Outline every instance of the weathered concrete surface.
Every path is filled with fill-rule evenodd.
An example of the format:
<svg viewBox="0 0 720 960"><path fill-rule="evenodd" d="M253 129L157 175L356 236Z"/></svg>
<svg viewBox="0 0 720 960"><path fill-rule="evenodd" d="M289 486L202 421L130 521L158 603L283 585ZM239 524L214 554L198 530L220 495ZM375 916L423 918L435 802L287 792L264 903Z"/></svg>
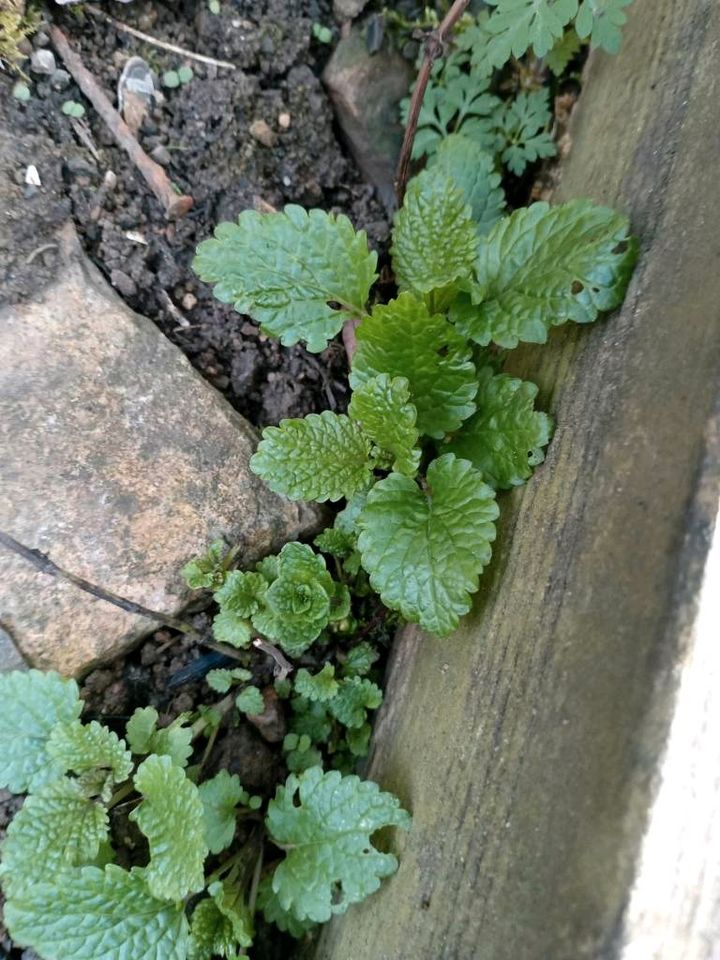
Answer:
<svg viewBox="0 0 720 960"><path fill-rule="evenodd" d="M718 505L717 399L720 380L720 70L720 6L713 0L634 0L620 56L594 55L572 131L574 143L561 184L559 199L582 195L628 210L644 250L623 311L594 327L558 329L548 347L520 352L514 369L537 380L559 426L546 463L527 487L504 497L496 557L472 615L454 637L440 642L409 630L396 644L385 708L377 732L370 774L414 811L414 831L396 839L401 869L382 892L329 926L322 937L317 960L657 960L715 960L720 954L717 925L706 920L717 894L718 836L708 838L708 821L675 833L693 840L696 890L675 903L694 916L664 919L673 932L639 945L626 914L672 714L677 678L693 659L699 588ZM717 790L720 742L716 710L702 759ZM676 818L697 816L702 802L674 808Z"/></svg>
<svg viewBox="0 0 720 960"><path fill-rule="evenodd" d="M183 564L219 535L238 545L244 563L311 529L317 513L274 496L249 470L248 462L257 440L254 431L191 367L182 354L146 319L128 310L79 251L71 232L64 235L64 265L57 283L43 292L41 301L9 307L0 314L0 528L27 546L41 549L63 568L150 608L172 614L179 612L189 597L179 573ZM74 675L126 648L154 626L149 620L131 615L34 570L26 561L0 548L0 623L32 664Z"/></svg>
<svg viewBox="0 0 720 960"><path fill-rule="evenodd" d="M356 26L337 46L323 73L323 80L332 101L341 127L353 156L367 180L375 186L381 199L388 209L394 209L394 173L402 141L403 131L399 119L399 102L407 93L413 75L409 63L398 53L383 49L372 55L367 50L363 28Z"/></svg>
<svg viewBox="0 0 720 960"><path fill-rule="evenodd" d="M8 633L0 627L0 673L11 671L11 670L24 669L26 665L22 656Z"/></svg>

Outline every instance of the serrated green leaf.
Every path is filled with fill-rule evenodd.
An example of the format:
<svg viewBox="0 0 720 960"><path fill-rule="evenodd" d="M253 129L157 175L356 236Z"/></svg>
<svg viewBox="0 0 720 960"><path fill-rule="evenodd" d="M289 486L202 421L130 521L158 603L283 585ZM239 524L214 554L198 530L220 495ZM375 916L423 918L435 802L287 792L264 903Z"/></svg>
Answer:
<svg viewBox="0 0 720 960"><path fill-rule="evenodd" d="M501 175L496 172L493 158L489 153L478 149L477 143L462 134L452 134L443 140L429 164L430 169L436 168L441 170L452 179L456 186L461 190L465 200L470 206L478 236L484 236L501 217L505 208L505 198L501 183Z"/></svg>
<svg viewBox="0 0 720 960"><path fill-rule="evenodd" d="M524 483L532 474L534 467L544 461L544 448L549 442L552 432L552 422L546 414L534 410L534 402L538 392L536 385L504 374L494 375L491 368L486 367L479 374L478 412L466 422L447 448L452 453L471 462L482 474L485 481L496 489L504 489Z"/></svg>
<svg viewBox="0 0 720 960"><path fill-rule="evenodd" d="M393 470L413 477L418 469L421 453L415 446L418 440L418 431L416 426L417 410L409 400L410 394L408 380L402 377L391 378L385 373L368 380L354 391L348 410L350 417L361 425L364 432L382 449L394 457Z"/></svg>
<svg viewBox="0 0 720 960"><path fill-rule="evenodd" d="M366 721L367 710L375 710L382 704L383 696L381 689L371 681L357 676L353 676L342 680L336 695L328 704L329 710L338 721L349 728L361 728Z"/></svg>
<svg viewBox="0 0 720 960"><path fill-rule="evenodd" d="M62 767L48 756L46 748L49 736L57 723L70 723L80 715L82 706L77 685L74 680L64 680L55 672L42 672L34 669L27 671L14 671L0 675L0 787L19 793L34 790L65 773Z"/></svg>
<svg viewBox="0 0 720 960"><path fill-rule="evenodd" d="M158 729L157 725L159 717L158 713L153 707L137 708L125 727L128 744L133 753L141 755L150 753L170 757L173 762L181 767L185 767L193 751L192 742L192 728L184 725L182 718L177 718L169 727Z"/></svg>
<svg viewBox="0 0 720 960"><path fill-rule="evenodd" d="M259 886L257 903L258 907L263 913L266 921L278 927L282 932L286 932L297 939L301 939L317 925L311 920L298 920L293 913L284 910L272 888L272 875L262 878Z"/></svg>
<svg viewBox="0 0 720 960"><path fill-rule="evenodd" d="M63 773L70 771L79 774L98 768L107 768L112 772L115 782L121 782L129 776L133 767L132 757L125 744L115 733L96 721L85 724L78 720L69 723L56 725L48 738L47 751L52 760L62 767Z"/></svg>
<svg viewBox="0 0 720 960"><path fill-rule="evenodd" d="M500 66L512 57L520 58L532 46L537 57L544 57L552 48L556 40L562 35L564 27L570 22L577 12L578 0L487 0L495 9L487 22L487 30L493 36L491 58L494 66Z"/></svg>
<svg viewBox="0 0 720 960"><path fill-rule="evenodd" d="M318 210L306 211L297 205L287 205L282 213L262 214L249 210L241 212L237 224L223 223L216 228L215 237L200 244L192 267L202 280L216 283L214 294L221 302L232 303L238 312L248 314L261 324L266 332L279 338L286 347L305 340L309 351L320 352L340 330L348 315L362 316L375 275L377 254L368 251L366 233L355 231L348 219Z"/></svg>
<svg viewBox="0 0 720 960"><path fill-rule="evenodd" d="M496 116L500 158L510 171L520 176L529 164L543 158L554 156L558 150L549 131L552 116L548 103L548 95L545 89L528 93L523 92L506 102Z"/></svg>
<svg viewBox="0 0 720 960"><path fill-rule="evenodd" d="M0 875L5 892L11 898L22 886L33 885L54 872L65 867L88 864L98 856L101 844L107 838L109 826L107 813L103 805L86 797L78 781L64 777L40 788L38 792L29 796L8 827L6 838L2 846L2 862L0 866Z"/></svg>
<svg viewBox="0 0 720 960"><path fill-rule="evenodd" d="M276 427L267 427L263 432L263 438L250 462L251 469L264 480L273 491L294 500L336 501L344 497L349 497L368 486L372 470L369 440L357 424L344 415L324 411L320 414L311 414L302 419L285 419Z"/></svg>
<svg viewBox="0 0 720 960"><path fill-rule="evenodd" d="M209 850L205 841L205 826L203 805L197 788L186 776L183 770L172 762L170 757L152 755L142 763L135 774L134 785L143 797L141 804L130 813L130 819L135 822L149 841L151 860L145 872L147 883L154 897L179 900L188 894L202 889L204 885L203 865Z"/></svg>
<svg viewBox="0 0 720 960"><path fill-rule="evenodd" d="M365 757L369 754L370 740L372 729L369 723L364 723L360 727L354 728L348 728L346 734L346 741L349 749L352 755L359 758Z"/></svg>
<svg viewBox="0 0 720 960"><path fill-rule="evenodd" d="M240 649L249 646L252 639L251 626L248 620L234 611L227 609L221 609L213 619L213 635L218 642L225 643Z"/></svg>
<svg viewBox="0 0 720 960"><path fill-rule="evenodd" d="M477 251L477 238L471 210L463 192L441 168L436 167L421 172L409 182L403 203L395 218L391 251L393 269L400 291L412 290L423 294L442 289L458 279L470 276Z"/></svg>
<svg viewBox="0 0 720 960"><path fill-rule="evenodd" d="M323 766L323 757L319 750L314 747L310 746L304 750L297 749L289 752L285 755L285 763L289 772L294 773L300 773L314 766Z"/></svg>
<svg viewBox="0 0 720 960"><path fill-rule="evenodd" d="M249 795L243 788L237 775L232 775L226 770L221 770L215 777L202 783L198 788L203 806L206 842L211 853L216 854L230 846L234 838L236 826L236 806L241 805L248 805Z"/></svg>
<svg viewBox="0 0 720 960"><path fill-rule="evenodd" d="M582 45L579 37L574 29L571 28L566 30L562 37L556 42L552 49L547 55L545 59L546 64L555 76L561 76L574 56L580 51Z"/></svg>
<svg viewBox="0 0 720 960"><path fill-rule="evenodd" d="M206 676L206 681L211 689L219 693L227 693L235 682L249 681L252 677L252 672L242 668L234 668L232 669L215 669L210 671Z"/></svg>
<svg viewBox="0 0 720 960"><path fill-rule="evenodd" d="M581 323L593 322L600 312L613 310L622 303L637 255L637 245L630 233L627 218L608 208L597 206L587 200L575 200L553 207L543 202L518 210L498 223L481 243L477 267L478 293L484 300L456 326L460 331L482 345L492 342L512 349L520 341L544 343L551 326L571 320Z"/></svg>
<svg viewBox="0 0 720 960"><path fill-rule="evenodd" d="M379 654L368 641L362 641L348 651L342 669L343 676L363 676L370 672L373 665L379 658Z"/></svg>
<svg viewBox="0 0 720 960"><path fill-rule="evenodd" d="M5 922L17 945L30 946L46 960L179 960L186 960L188 925L181 905L169 904L154 897L148 887L144 871L135 869L129 873L114 865L108 865L102 870L95 867L60 871L51 878L28 886L8 900L4 908Z"/></svg>
<svg viewBox="0 0 720 960"><path fill-rule="evenodd" d="M191 927L190 960L211 960L218 956L232 960L240 960L238 952L240 948L251 947L254 933L251 913L243 901L241 888L227 883L215 882L208 889L210 897L200 902L193 913Z"/></svg>
<svg viewBox="0 0 720 960"><path fill-rule="evenodd" d="M297 694L313 701L324 702L332 699L338 691L339 685L335 677L335 667L327 662L320 671L313 675L307 670L303 668L297 672L295 680L295 690Z"/></svg>
<svg viewBox="0 0 720 960"><path fill-rule="evenodd" d="M262 714L265 710L265 702L261 691L256 686L250 685L241 691L236 697L235 702L237 709L243 713L252 716L257 716Z"/></svg>
<svg viewBox="0 0 720 960"><path fill-rule="evenodd" d="M633 0L582 0L575 24L575 28L578 36L584 39L590 37L591 45L596 48L601 48L612 54L618 53L621 45L621 31L628 18L624 10Z"/></svg>
<svg viewBox="0 0 720 960"><path fill-rule="evenodd" d="M293 713L289 725L291 731L299 736L308 736L312 743L325 743L329 738L332 732L332 722L329 718L326 704L319 702L312 702L302 697L294 697L291 702Z"/></svg>
<svg viewBox="0 0 720 960"><path fill-rule="evenodd" d="M351 534L339 530L332 527L325 530L315 538L314 545L322 552L340 559L347 557L353 552L355 545L355 537Z"/></svg>
<svg viewBox="0 0 720 960"><path fill-rule="evenodd" d="M186 582L191 589L213 589L221 585L224 574L224 560L229 548L223 539L218 539L211 544L206 553L191 560L182 568L182 574Z"/></svg>
<svg viewBox="0 0 720 960"><path fill-rule="evenodd" d="M302 653L320 634L330 621L332 599L335 593L335 585L328 571L323 557L315 553L310 546L298 543L285 544L278 556L277 579L270 585L265 598L267 607L253 617L253 624L260 633L277 642L291 655Z"/></svg>
<svg viewBox="0 0 720 960"><path fill-rule="evenodd" d="M480 573L490 560L496 520L499 514L493 489L483 482L482 475L467 461L446 453L431 463L427 472L427 489L422 489L412 480L394 473L378 483L371 491L360 519L361 532L359 544L363 565L370 576L371 584L388 608L399 611L405 618L440 636L450 633L470 607L470 596L477 590Z"/></svg>
<svg viewBox="0 0 720 960"><path fill-rule="evenodd" d="M249 618L262 607L268 584L262 573L234 570L227 575L222 586L214 594L214 600L225 610L229 610L243 618Z"/></svg>
<svg viewBox="0 0 720 960"><path fill-rule="evenodd" d="M385 826L409 828L410 818L393 795L379 791L377 784L354 776L342 777L336 770L326 773L314 766L298 776L291 775L270 802L265 823L273 840L288 850L286 857L277 867L272 877L272 887L283 910L291 913L299 920L328 921L333 914L344 913L351 903L360 901L378 889L381 879L393 873L397 867L396 857L377 851L371 844L371 834Z"/></svg>
<svg viewBox="0 0 720 960"><path fill-rule="evenodd" d="M417 427L422 434L438 438L457 429L475 410L474 398L477 391L476 374L468 344L445 318L439 314L431 315L426 305L408 292L385 306L377 306L357 330L357 346L350 378L352 389L357 390L374 377L384 373L392 378L403 377L409 382L410 398L417 410Z"/></svg>

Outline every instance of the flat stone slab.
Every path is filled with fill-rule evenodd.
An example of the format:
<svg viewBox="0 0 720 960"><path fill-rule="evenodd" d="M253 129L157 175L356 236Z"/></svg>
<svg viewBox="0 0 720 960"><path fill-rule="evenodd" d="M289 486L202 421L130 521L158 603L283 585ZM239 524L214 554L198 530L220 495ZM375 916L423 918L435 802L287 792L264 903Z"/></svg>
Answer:
<svg viewBox="0 0 720 960"><path fill-rule="evenodd" d="M176 616L191 596L180 576L181 566L219 536L240 547L241 563L248 563L313 529L318 513L272 494L249 470L249 460L257 441L256 432L192 368L182 353L148 320L126 307L80 250L71 226L60 234L62 268L57 281L35 302L18 304L0 311L0 528L28 547L39 549L66 570L152 609ZM123 651L154 627L151 620L131 614L37 571L19 556L0 548L0 624L29 663L75 676Z"/></svg>

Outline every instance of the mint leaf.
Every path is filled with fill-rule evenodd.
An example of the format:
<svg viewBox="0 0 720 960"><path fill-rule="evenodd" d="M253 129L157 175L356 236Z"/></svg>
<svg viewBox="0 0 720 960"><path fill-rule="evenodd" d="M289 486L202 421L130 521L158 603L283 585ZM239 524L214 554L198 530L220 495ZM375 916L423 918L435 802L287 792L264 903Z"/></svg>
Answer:
<svg viewBox="0 0 720 960"><path fill-rule="evenodd" d="M470 276L477 251L477 239L470 208L462 191L442 169L434 168L421 172L409 182L402 207L396 214L391 252L394 273L401 291L408 290L425 293L444 288L455 280Z"/></svg>
<svg viewBox="0 0 720 960"><path fill-rule="evenodd" d="M323 531L314 539L315 546L323 553L342 559L349 556L353 551L355 547L355 538L352 534L346 533L333 527L330 527Z"/></svg>
<svg viewBox="0 0 720 960"><path fill-rule="evenodd" d="M62 766L48 756L46 748L49 736L57 723L70 723L80 715L82 708L77 685L74 680L64 680L55 672L42 672L34 669L26 672L18 671L0 674L0 787L19 793L34 790L65 773Z"/></svg>
<svg viewBox="0 0 720 960"><path fill-rule="evenodd" d="M575 30L571 28L566 30L564 34L555 44L552 49L547 55L545 59L546 64L556 77L563 74L572 58L580 51L582 44Z"/></svg>
<svg viewBox="0 0 720 960"><path fill-rule="evenodd" d="M232 775L226 770L221 770L215 777L202 783L198 788L203 807L206 842L211 854L217 854L231 845L235 834L236 824L236 806L247 805L249 801L249 795L243 788L237 775Z"/></svg>
<svg viewBox="0 0 720 960"><path fill-rule="evenodd" d="M400 377L391 379L387 374L381 374L368 380L354 392L348 410L350 417L361 425L364 433L382 449L394 457L393 468L397 472L413 476L418 470L421 453L415 446L418 440L418 431L416 426L417 410L409 400L410 395L408 379Z"/></svg>
<svg viewBox="0 0 720 960"><path fill-rule="evenodd" d="M430 315L426 305L408 292L386 305L375 306L371 316L364 321L357 330L357 346L350 378L352 389L357 390L371 379L384 373L392 378L403 377L408 381L411 401L417 409L417 426L420 433L438 438L456 429L475 409L474 398L477 391L476 374L467 342L441 314Z"/></svg>
<svg viewBox="0 0 720 960"><path fill-rule="evenodd" d="M266 824L273 840L288 850L286 857L277 867L272 878L272 887L283 910L292 913L298 920L327 921L333 914L344 913L350 903L360 901L378 889L381 879L396 871L397 862L394 856L378 852L369 841L373 833L386 826L409 827L410 818L393 795L380 791L375 783L352 776L343 777L336 771L325 773L318 767L313 767L298 776L291 775L269 803Z"/></svg>
<svg viewBox="0 0 720 960"><path fill-rule="evenodd" d="M618 53L621 45L621 31L627 19L624 10L633 0L582 0L575 24L575 28L579 37L583 39L590 37L591 46L601 48L612 54Z"/></svg>
<svg viewBox="0 0 720 960"><path fill-rule="evenodd" d="M543 158L554 156L558 150L549 131L552 116L548 103L548 95L546 91L540 90L529 93L523 92L506 102L497 115L497 129L500 141L499 151L501 159L511 172L521 176L528 164Z"/></svg>
<svg viewBox="0 0 720 960"><path fill-rule="evenodd" d="M227 693L235 682L249 681L252 677L252 672L243 668L235 668L231 669L216 669L209 671L205 679L211 689L219 693Z"/></svg>
<svg viewBox="0 0 720 960"><path fill-rule="evenodd" d="M186 582L191 589L213 589L221 584L224 572L224 561L229 549L223 539L218 539L212 543L205 554L195 558L187 563L182 570L182 574Z"/></svg>
<svg viewBox="0 0 720 960"><path fill-rule="evenodd" d="M191 927L190 955L191 960L212 960L217 956L233 960L240 960L238 952L239 948L251 946L254 934L251 913L241 900L240 888L231 884L215 882L208 889L210 897L201 901L193 913Z"/></svg>
<svg viewBox="0 0 720 960"><path fill-rule="evenodd" d="M496 489L504 489L524 483L532 474L533 468L544 461L544 448L551 438L552 422L546 414L534 411L534 402L539 389L533 384L504 374L495 375L489 366L479 372L478 412L465 423L448 447L449 451L471 462L482 474L485 481Z"/></svg>
<svg viewBox="0 0 720 960"><path fill-rule="evenodd" d="M25 887L7 901L4 910L5 921L15 943L32 948L46 960L185 960L187 948L187 924L181 904L171 904L155 898L148 887L143 870L134 869L129 873L114 865L108 865L102 870L95 867L61 871L47 879Z"/></svg>
<svg viewBox="0 0 720 960"><path fill-rule="evenodd" d="M456 628L460 617L470 609L470 596L477 590L480 571L489 563L498 510L494 493L468 461L446 454L431 463L427 472L427 491L410 479L394 474L377 483L369 495L360 520L361 532L359 544L363 565L370 575L371 584L386 605L435 634L444 635Z"/></svg>
<svg viewBox="0 0 720 960"><path fill-rule="evenodd" d="M330 701L329 706L330 711L339 722L350 728L359 728L363 726L366 720L367 710L375 710L382 704L383 696L381 689L375 684L369 680L355 676L342 680L337 695Z"/></svg>
<svg viewBox="0 0 720 960"><path fill-rule="evenodd" d="M225 610L229 610L243 618L248 618L262 608L264 598L268 585L266 580L261 573L235 570L228 573L222 586L214 592L214 599Z"/></svg>
<svg viewBox="0 0 720 960"><path fill-rule="evenodd" d="M338 693L339 685L335 677L335 667L327 662L320 671L314 675L304 668L298 670L295 680L295 692L311 701L324 702L330 700Z"/></svg>
<svg viewBox="0 0 720 960"><path fill-rule="evenodd" d="M458 134L452 134L443 140L429 164L430 169L439 169L449 176L461 191L465 200L470 206L477 233L481 236L485 235L502 216L505 206L505 198L501 183L501 175L495 171L494 159L490 154L478 149L478 145L466 136Z"/></svg>
<svg viewBox="0 0 720 960"><path fill-rule="evenodd" d="M237 709L241 712L251 716L256 716L264 713L265 709L264 699L261 691L255 686L249 685L237 695L235 702Z"/></svg>
<svg viewBox="0 0 720 960"><path fill-rule="evenodd" d="M134 785L143 797L141 804L128 815L149 840L151 860L145 871L147 883L153 896L170 900L180 900L188 894L202 889L204 885L204 861L209 851L205 841L205 825L203 805L197 788L187 777L182 769L173 763L170 757L152 755L142 763L135 774Z"/></svg>
<svg viewBox="0 0 720 960"><path fill-rule="evenodd" d="M79 719L67 724L58 724L51 732L47 746L47 753L65 772L69 770L79 774L99 768L106 768L110 770L115 782L121 782L129 776L133 767L131 755L124 742L118 738L116 734L95 720L85 726Z"/></svg>
<svg viewBox="0 0 720 960"><path fill-rule="evenodd" d="M157 729L159 714L153 707L137 708L125 727L128 744L134 754L156 754L170 757L173 762L181 767L185 767L193 751L192 742L192 728L184 725L184 717L178 717L169 727Z"/></svg>
<svg viewBox="0 0 720 960"><path fill-rule="evenodd" d="M519 58L532 46L537 57L543 57L549 52L577 11L578 0L487 0L496 9L489 18L486 26L493 39L492 61L495 66L499 66L514 57Z"/></svg>
<svg viewBox="0 0 720 960"><path fill-rule="evenodd" d="M318 210L306 211L297 205L287 205L282 213L261 214L250 210L241 212L237 223L222 223L215 229L215 237L200 244L192 267L200 278L216 284L214 294L220 301L233 304L238 312L248 314L261 324L264 331L279 338L286 347L305 340L309 351L320 352L340 330L348 315L362 316L371 286L375 282L377 254L368 251L366 233L355 231L348 219Z"/></svg>
<svg viewBox="0 0 720 960"><path fill-rule="evenodd" d="M221 609L213 619L213 635L218 642L226 643L237 648L243 648L250 644L252 637L250 623L247 619L234 611L229 609Z"/></svg>
<svg viewBox="0 0 720 960"><path fill-rule="evenodd" d="M28 797L23 806L10 823L2 849L2 862L0 869L4 891L11 897L21 887L34 884L63 867L88 864L98 856L101 844L108 836L108 818L104 806L86 798L78 781L64 777L42 787L38 792Z"/></svg>
<svg viewBox="0 0 720 960"><path fill-rule="evenodd" d="M498 223L481 243L477 265L478 295L484 301L457 326L463 333L482 345L492 342L512 349L519 341L545 343L550 327L571 320L581 323L594 322L599 312L613 310L622 303L637 255L637 244L630 235L628 221L625 216L586 200L575 200L553 207L543 202L518 210Z"/></svg>
<svg viewBox="0 0 720 960"><path fill-rule="evenodd" d="M273 491L294 500L336 501L344 497L351 498L353 494L367 486L372 472L369 441L358 425L346 416L325 411L320 414L311 414L302 419L284 419L278 427L267 427L263 432L263 438L250 462L252 471L262 478Z"/></svg>

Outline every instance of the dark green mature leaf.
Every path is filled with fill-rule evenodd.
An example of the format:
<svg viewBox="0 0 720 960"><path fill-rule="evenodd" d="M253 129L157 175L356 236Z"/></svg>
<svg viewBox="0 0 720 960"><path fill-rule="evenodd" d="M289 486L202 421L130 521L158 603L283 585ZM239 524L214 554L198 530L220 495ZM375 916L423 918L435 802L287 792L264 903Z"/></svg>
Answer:
<svg viewBox="0 0 720 960"><path fill-rule="evenodd" d="M279 338L286 347L305 340L310 351L319 352L325 348L328 340L338 333L348 315L361 316L374 280L377 254L368 251L366 233L356 232L345 215L336 216L317 209L308 211L296 205L287 205L282 213L261 214L250 210L241 212L237 223L222 223L215 229L215 237L200 244L192 267L202 279L216 284L214 293L221 302L233 303L238 312L248 314L260 323L265 331Z"/></svg>
<svg viewBox="0 0 720 960"><path fill-rule="evenodd" d="M477 251L477 238L471 210L463 192L440 167L422 171L409 182L402 207L396 214L391 252L394 273L401 291L408 290L424 293L442 289L457 279L470 276Z"/></svg>
<svg viewBox="0 0 720 960"><path fill-rule="evenodd" d="M544 343L551 326L571 320L581 323L593 322L600 312L612 310L622 303L637 255L637 245L630 233L627 218L608 208L597 206L588 200L574 200L554 207L542 202L519 210L498 223L481 243L477 266L477 299L483 298L476 310L469 307L451 315L460 331L482 345L492 342L511 349L520 341Z"/></svg>
<svg viewBox="0 0 720 960"><path fill-rule="evenodd" d="M61 764L51 759L47 753L47 743L54 726L59 723L70 723L80 716L82 706L77 685L74 680L63 680L57 673L31 670L0 674L0 787L19 793L34 790L65 773Z"/></svg>
<svg viewBox="0 0 720 960"><path fill-rule="evenodd" d="M214 592L214 598L221 608L231 611L243 618L248 618L262 608L268 584L266 579L261 573L233 570L227 574L221 587Z"/></svg>
<svg viewBox="0 0 720 960"><path fill-rule="evenodd" d="M19 945L31 947L46 960L181 960L186 960L188 928L182 905L169 903L154 897L148 887L144 870L134 869L129 873L114 865L108 865L102 870L93 866L50 874L49 878L27 886L9 899L4 908L5 921L14 941Z"/></svg>
<svg viewBox="0 0 720 960"><path fill-rule="evenodd" d="M496 9L487 22L487 29L493 36L491 60L494 66L500 66L512 57L521 57L532 46L537 57L544 57L552 48L556 40L562 35L564 27L570 22L577 12L578 0L487 0Z"/></svg>
<svg viewBox="0 0 720 960"><path fill-rule="evenodd" d="M298 777L291 775L268 806L266 824L273 840L288 851L286 857L275 870L271 884L283 911L292 913L298 920L328 921L333 914L344 913L350 903L360 901L379 888L381 878L388 876L397 869L395 856L378 852L369 841L373 833L386 826L409 827L410 818L393 795L380 791L375 783L352 776L343 777L336 771L325 773L318 767L312 767Z"/></svg>
<svg viewBox="0 0 720 960"><path fill-rule="evenodd" d="M323 702L333 699L338 692L339 686L335 676L335 667L327 662L320 671L314 675L304 668L298 670L295 680L295 692L311 701Z"/></svg>
<svg viewBox="0 0 720 960"><path fill-rule="evenodd" d="M415 446L418 440L418 431L416 426L417 410L410 400L409 382L403 377L391 378L386 373L368 380L353 392L348 411L351 418L360 423L365 434L383 450L394 456L393 469L400 473L412 476L417 472L421 453Z"/></svg>
<svg viewBox="0 0 720 960"><path fill-rule="evenodd" d="M133 766L132 757L125 744L115 733L95 720L86 725L77 720L70 723L57 725L51 732L47 746L47 752L54 762L63 767L63 773L69 771L79 774L98 768L106 768L110 770L115 782L123 781L129 776Z"/></svg>
<svg viewBox="0 0 720 960"><path fill-rule="evenodd" d="M370 575L371 584L386 605L435 634L444 635L456 628L460 617L470 609L470 597L477 589L480 571L489 563L498 510L495 494L469 462L447 453L431 463L427 472L427 490L410 479L394 474L377 483L369 495L361 516L359 546L364 567Z"/></svg>
<svg viewBox="0 0 720 960"><path fill-rule="evenodd" d="M6 838L2 846L2 862L0 866L0 875L5 893L11 896L22 887L35 884L63 867L85 865L94 860L108 834L108 817L103 805L86 798L79 781L62 777L29 796L8 827Z"/></svg>
<svg viewBox="0 0 720 960"><path fill-rule="evenodd" d="M382 703L383 697L382 690L374 683L367 679L355 676L342 680L336 695L329 703L330 712L341 723L349 728L359 728L363 726L366 720L367 710L374 710L379 708Z"/></svg>
<svg viewBox="0 0 720 960"><path fill-rule="evenodd" d="M505 198L501 183L501 176L496 171L492 155L478 148L477 143L462 134L452 134L443 140L428 165L431 169L438 168L451 177L455 184L462 192L466 201L470 206L478 235L484 236L502 216L505 206Z"/></svg>
<svg viewBox="0 0 720 960"><path fill-rule="evenodd" d="M584 39L590 37L591 46L601 48L612 54L616 54L620 50L621 40L621 31L627 19L624 10L633 0L582 0L575 24L575 28L579 37Z"/></svg>
<svg viewBox="0 0 720 960"><path fill-rule="evenodd" d="M431 315L426 305L408 292L388 304L375 307L371 316L364 321L357 330L357 349L350 378L351 385L355 391L372 378L385 373L392 378L403 377L409 382L410 399L417 409L417 425L420 433L438 438L456 429L475 409L474 398L477 391L476 371L471 361L471 352L465 340L441 314Z"/></svg>
<svg viewBox="0 0 720 960"><path fill-rule="evenodd" d="M188 894L202 889L204 885L203 865L209 850L205 841L205 823L203 806L197 787L187 777L183 769L173 763L170 757L152 755L140 765L134 779L135 788L144 796L141 804L130 813L130 819L135 822L149 840L151 860L144 874L153 896L170 900L180 900Z"/></svg>
<svg viewBox="0 0 720 960"><path fill-rule="evenodd" d="M496 489L503 489L524 483L532 474L533 468L544 461L544 448L551 438L552 422L546 414L534 410L534 402L538 392L536 385L504 374L494 375L492 368L487 367L479 372L478 412L466 422L447 449L461 458L469 460L482 474L485 481Z"/></svg>
<svg viewBox="0 0 720 960"><path fill-rule="evenodd" d="M346 416L325 411L320 414L311 414L302 419L285 419L276 427L267 427L256 452L251 459L251 469L264 480L273 491L295 500L337 501L343 497L350 498L356 492L367 486L372 470L370 458L370 442L358 425Z"/></svg>

